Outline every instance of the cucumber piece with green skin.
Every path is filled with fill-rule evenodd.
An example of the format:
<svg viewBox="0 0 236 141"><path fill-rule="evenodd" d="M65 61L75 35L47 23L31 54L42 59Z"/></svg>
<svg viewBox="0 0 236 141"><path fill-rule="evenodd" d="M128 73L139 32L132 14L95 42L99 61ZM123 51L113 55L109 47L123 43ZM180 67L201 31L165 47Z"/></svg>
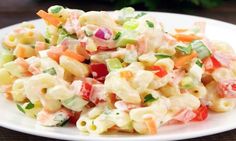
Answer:
<svg viewBox="0 0 236 141"><path fill-rule="evenodd" d="M83 108L83 107L89 102L84 100L80 97L78 96L74 96L70 98L62 102L62 103L65 107L74 111L80 112Z"/></svg>
<svg viewBox="0 0 236 141"><path fill-rule="evenodd" d="M122 68L122 65L119 59L115 58L111 58L113 59L107 59L106 62L109 72L110 71L116 70Z"/></svg>
<svg viewBox="0 0 236 141"><path fill-rule="evenodd" d="M116 46L119 47L124 47L128 44L133 44L137 42L138 33L134 31L123 31L122 30L121 35L117 41L116 42Z"/></svg>

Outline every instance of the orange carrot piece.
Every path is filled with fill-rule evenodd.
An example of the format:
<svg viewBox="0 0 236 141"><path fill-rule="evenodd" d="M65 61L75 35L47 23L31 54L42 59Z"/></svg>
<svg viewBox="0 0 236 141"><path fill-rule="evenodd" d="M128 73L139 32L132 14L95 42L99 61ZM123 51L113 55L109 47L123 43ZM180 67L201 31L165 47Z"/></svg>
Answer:
<svg viewBox="0 0 236 141"><path fill-rule="evenodd" d="M60 18L56 17L55 16L48 13L43 10L39 10L36 14L43 19L48 22L48 23L53 25L57 27L61 25L62 21L61 22Z"/></svg>
<svg viewBox="0 0 236 141"><path fill-rule="evenodd" d="M83 62L85 59L85 57L72 51L68 50L67 49L64 53L63 51L63 55L67 56L76 60L80 62Z"/></svg>
<svg viewBox="0 0 236 141"><path fill-rule="evenodd" d="M148 129L150 135L151 134L152 135L157 134L157 126L156 122L154 118L150 116L147 117L146 118L145 116L144 121Z"/></svg>
<svg viewBox="0 0 236 141"><path fill-rule="evenodd" d="M29 68L29 64L22 58L18 58L14 61L17 62L15 63L19 65L26 70Z"/></svg>
<svg viewBox="0 0 236 141"><path fill-rule="evenodd" d="M25 54L25 49L26 48L20 47L18 49L18 53L17 51L16 57L24 58Z"/></svg>
<svg viewBox="0 0 236 141"><path fill-rule="evenodd" d="M62 48L56 47L51 47L47 53L48 57L49 57L54 60L58 62L59 62L59 59L63 52Z"/></svg>
<svg viewBox="0 0 236 141"><path fill-rule="evenodd" d="M46 43L42 42L36 42L35 47L35 51L38 51L36 52L41 51L47 49L47 47Z"/></svg>
<svg viewBox="0 0 236 141"><path fill-rule="evenodd" d="M180 34L176 34L175 33L174 38L176 38L176 40L184 42L191 42L195 40L201 39L201 37L191 34L191 35Z"/></svg>
<svg viewBox="0 0 236 141"><path fill-rule="evenodd" d="M198 56L198 55L194 50L191 54L183 56L179 58L174 59L174 63L176 68L177 68L181 67L185 65L189 62L194 58Z"/></svg>

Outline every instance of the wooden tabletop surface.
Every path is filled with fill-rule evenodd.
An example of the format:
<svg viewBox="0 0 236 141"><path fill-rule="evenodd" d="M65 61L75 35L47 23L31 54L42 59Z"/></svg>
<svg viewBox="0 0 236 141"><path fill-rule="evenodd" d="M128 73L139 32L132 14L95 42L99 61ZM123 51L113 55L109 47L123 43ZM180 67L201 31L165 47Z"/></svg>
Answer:
<svg viewBox="0 0 236 141"><path fill-rule="evenodd" d="M47 9L51 5L59 4L71 8L75 8L82 9L86 11L91 10L113 10L116 8L110 4L105 3L101 3L95 2L91 0L86 0L87 3L77 0L69 0L65 1L61 0L21 0L0 0L0 28L13 24L28 20L36 19L38 17L34 13L40 9ZM158 9L158 11L166 12L171 12L188 14L202 16L220 20L231 23L236 24L236 0L232 0L226 2L220 7L208 10L201 9L189 10L183 12L183 10L177 9L172 10L163 8ZM0 141L56 141L56 140L25 134L0 127ZM232 130L230 131L214 135L188 140L191 141L232 141L236 140L236 130Z"/></svg>

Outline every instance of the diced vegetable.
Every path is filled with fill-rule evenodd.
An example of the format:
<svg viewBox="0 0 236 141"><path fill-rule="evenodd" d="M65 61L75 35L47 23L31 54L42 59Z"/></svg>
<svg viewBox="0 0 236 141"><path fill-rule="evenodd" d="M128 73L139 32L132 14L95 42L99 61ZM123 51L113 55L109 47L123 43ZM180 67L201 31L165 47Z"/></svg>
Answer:
<svg viewBox="0 0 236 141"><path fill-rule="evenodd" d="M36 106L32 103L30 102L26 105L25 109L29 109L27 110L34 108Z"/></svg>
<svg viewBox="0 0 236 141"><path fill-rule="evenodd" d="M191 45L184 47L186 46L182 46L178 45L177 47L176 45L176 49L179 51L184 53L185 54L191 54L192 50L192 46L189 46Z"/></svg>
<svg viewBox="0 0 236 141"><path fill-rule="evenodd" d="M123 28L129 30L135 30L138 26L139 25L138 21L134 20L136 19L132 19L128 21L127 21L123 24Z"/></svg>
<svg viewBox="0 0 236 141"><path fill-rule="evenodd" d="M124 7L126 8L122 8L119 12L119 16L117 22L116 20L117 23L122 24L127 21L135 17L135 10L131 7Z"/></svg>
<svg viewBox="0 0 236 141"><path fill-rule="evenodd" d="M58 34L57 44L58 44L64 40L65 38L71 36L69 34L64 28L60 27L58 30L58 32L59 36Z"/></svg>
<svg viewBox="0 0 236 141"><path fill-rule="evenodd" d="M234 79L230 80L226 80L219 82L217 87L219 96L222 98L236 98L236 80Z"/></svg>
<svg viewBox="0 0 236 141"><path fill-rule="evenodd" d="M182 88L187 89L192 88L194 86L193 81L193 80L190 76L186 76L181 80L180 84Z"/></svg>
<svg viewBox="0 0 236 141"><path fill-rule="evenodd" d="M91 64L90 65L91 73L93 77L94 78L100 81L104 81L107 74L109 73L106 65L101 63L93 63Z"/></svg>
<svg viewBox="0 0 236 141"><path fill-rule="evenodd" d="M84 100L85 100L89 101L92 88L92 84L91 84L88 82L83 82L80 94Z"/></svg>
<svg viewBox="0 0 236 141"><path fill-rule="evenodd" d="M194 50L191 54L187 55L174 59L175 67L178 68L183 66L189 63L193 58L197 57L197 54Z"/></svg>
<svg viewBox="0 0 236 141"><path fill-rule="evenodd" d="M22 111L20 112L25 113L25 111L20 104L16 104L17 107L19 111Z"/></svg>
<svg viewBox="0 0 236 141"><path fill-rule="evenodd" d="M122 68L122 65L119 59L115 58L111 58L113 59L107 59L106 62L109 72L110 71L116 70Z"/></svg>
<svg viewBox="0 0 236 141"><path fill-rule="evenodd" d="M137 19L147 14L148 13L141 12L139 13L135 16L135 19Z"/></svg>
<svg viewBox="0 0 236 141"><path fill-rule="evenodd" d="M109 40L111 38L112 34L110 30L106 28L100 28L96 30L95 33L95 37L105 40Z"/></svg>
<svg viewBox="0 0 236 141"><path fill-rule="evenodd" d="M216 69L222 66L221 65L217 60L216 60L214 56L212 56L207 58L203 61L203 62L205 70L211 72Z"/></svg>
<svg viewBox="0 0 236 141"><path fill-rule="evenodd" d="M166 54L158 53L156 54L155 55L155 56L158 60L166 58L171 58L171 56Z"/></svg>
<svg viewBox="0 0 236 141"><path fill-rule="evenodd" d="M43 10L41 10L37 12L37 15L46 21L50 24L55 25L53 26L59 27L60 26L62 22L61 22L60 18L57 17L48 13Z"/></svg>
<svg viewBox="0 0 236 141"><path fill-rule="evenodd" d="M115 35L115 36L113 40L118 40L120 37L121 36L121 32L117 32Z"/></svg>
<svg viewBox="0 0 236 141"><path fill-rule="evenodd" d="M54 67L50 68L42 71L44 72L42 73L47 73L52 75L56 75L57 73Z"/></svg>
<svg viewBox="0 0 236 141"><path fill-rule="evenodd" d="M193 112L197 115L196 116L193 120L194 121L202 121L206 119L207 119L208 115L208 107L203 105L201 105L198 109Z"/></svg>
<svg viewBox="0 0 236 141"><path fill-rule="evenodd" d="M119 39L117 40L116 45L118 47L124 47L128 44L133 44L137 42L137 38L138 34L134 31L123 31Z"/></svg>
<svg viewBox="0 0 236 141"><path fill-rule="evenodd" d="M69 121L71 124L76 125L76 123L80 117L81 113L82 112L74 112L72 116L70 116Z"/></svg>
<svg viewBox="0 0 236 141"><path fill-rule="evenodd" d="M203 64L201 60L199 59L197 59L195 63L200 67L202 68Z"/></svg>
<svg viewBox="0 0 236 141"><path fill-rule="evenodd" d="M146 20L146 24L149 26L147 27L154 28L154 23L148 20Z"/></svg>
<svg viewBox="0 0 236 141"><path fill-rule="evenodd" d="M63 9L65 8L59 5L55 5L50 7L49 6L48 12L54 14L58 13Z"/></svg>
<svg viewBox="0 0 236 141"><path fill-rule="evenodd" d="M150 70L155 71L155 75L159 77L163 77L167 75L167 71L162 68L163 67L157 66L152 66L151 65Z"/></svg>
<svg viewBox="0 0 236 141"><path fill-rule="evenodd" d="M65 107L74 111L80 112L83 108L88 102L87 99L85 100L80 97L76 95L72 97L63 101L62 102L63 106L65 106Z"/></svg>
<svg viewBox="0 0 236 141"><path fill-rule="evenodd" d="M155 98L151 95L153 94L149 94L145 96L144 99L144 103L148 103L158 100L158 98Z"/></svg>
<svg viewBox="0 0 236 141"><path fill-rule="evenodd" d="M58 62L59 62L59 59L63 52L63 49L62 48L52 47L48 50L47 54L48 56L49 57L54 60Z"/></svg>
<svg viewBox="0 0 236 141"><path fill-rule="evenodd" d="M201 59L203 59L210 56L211 55L211 51L206 47L208 46L205 46L203 42L199 40L195 40L197 41L194 41L190 44L193 50L194 50L198 53L198 57Z"/></svg>
<svg viewBox="0 0 236 141"><path fill-rule="evenodd" d="M83 62L85 59L86 58L81 55L69 50L67 50L61 54L64 55L74 59L80 62Z"/></svg>
<svg viewBox="0 0 236 141"><path fill-rule="evenodd" d="M202 38L195 35L190 35L180 34L176 34L173 36L177 39L176 40L184 42L192 42L192 41L201 39Z"/></svg>

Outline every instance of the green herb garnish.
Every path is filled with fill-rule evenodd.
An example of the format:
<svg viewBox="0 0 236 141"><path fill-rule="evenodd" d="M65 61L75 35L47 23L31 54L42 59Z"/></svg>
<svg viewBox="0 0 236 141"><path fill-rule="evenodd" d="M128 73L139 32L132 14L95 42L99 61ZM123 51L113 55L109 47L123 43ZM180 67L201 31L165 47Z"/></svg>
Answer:
<svg viewBox="0 0 236 141"><path fill-rule="evenodd" d="M45 38L45 42L49 44L50 44L50 40L47 38Z"/></svg>
<svg viewBox="0 0 236 141"><path fill-rule="evenodd" d="M55 68L53 67L48 69L47 69L43 71L43 73L47 73L52 75L56 75L57 74Z"/></svg>
<svg viewBox="0 0 236 141"><path fill-rule="evenodd" d="M138 13L135 17L135 19L137 19L147 14L148 13L142 12Z"/></svg>
<svg viewBox="0 0 236 141"><path fill-rule="evenodd" d="M16 105L19 111L22 111L20 112L25 113L25 111L22 107L21 105L17 104Z"/></svg>
<svg viewBox="0 0 236 141"><path fill-rule="evenodd" d="M113 40L118 40L120 37L121 36L121 32L117 32L115 35L115 36Z"/></svg>
<svg viewBox="0 0 236 141"><path fill-rule="evenodd" d="M29 109L27 110L34 108L34 104L30 102L29 102L25 108L25 109Z"/></svg>
<svg viewBox="0 0 236 141"><path fill-rule="evenodd" d="M144 99L144 103L147 103L152 102L158 100L158 98L155 98L151 95L153 94L149 94L145 96Z"/></svg>
<svg viewBox="0 0 236 141"><path fill-rule="evenodd" d="M199 59L197 59L195 63L200 67L204 66L203 65L202 61Z"/></svg>
<svg viewBox="0 0 236 141"><path fill-rule="evenodd" d="M147 27L154 28L154 26L153 22L152 22L148 20L146 20L146 24L149 26Z"/></svg>

